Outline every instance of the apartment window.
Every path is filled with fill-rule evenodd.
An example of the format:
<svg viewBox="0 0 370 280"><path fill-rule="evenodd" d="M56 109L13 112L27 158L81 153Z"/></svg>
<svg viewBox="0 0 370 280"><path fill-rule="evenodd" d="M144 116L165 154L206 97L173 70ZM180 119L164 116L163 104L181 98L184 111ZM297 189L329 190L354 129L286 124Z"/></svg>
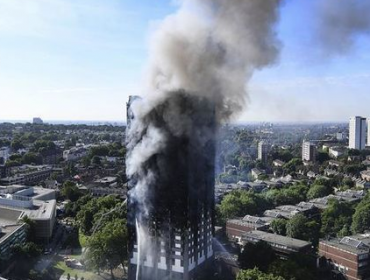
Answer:
<svg viewBox="0 0 370 280"><path fill-rule="evenodd" d="M363 261L365 262L360 262L358 265L359 268L362 267L366 266L370 263L367 261Z"/></svg>
<svg viewBox="0 0 370 280"><path fill-rule="evenodd" d="M358 256L358 260L368 259L366 258L368 258L368 254L363 254Z"/></svg>

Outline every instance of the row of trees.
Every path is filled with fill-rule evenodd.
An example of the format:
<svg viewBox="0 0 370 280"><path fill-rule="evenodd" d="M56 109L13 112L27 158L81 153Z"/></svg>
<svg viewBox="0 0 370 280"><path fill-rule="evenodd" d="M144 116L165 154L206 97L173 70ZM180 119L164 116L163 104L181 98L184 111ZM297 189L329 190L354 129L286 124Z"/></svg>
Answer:
<svg viewBox="0 0 370 280"><path fill-rule="evenodd" d="M290 237L309 241L317 245L320 237L341 237L370 230L370 195L367 195L359 204L329 199L327 208L314 218L308 218L302 214L298 214L288 221L284 219L276 219L271 224L271 229L277 234L290 236ZM265 210L274 208L279 205L292 205L311 199L326 196L332 193L335 185L338 182L334 179L328 180L318 179L309 187L305 184L298 184L282 189L275 189L259 194L252 191L240 190L236 190L225 196L223 200L217 209L217 212L220 224L225 222L229 218L243 217L246 215L261 215Z"/></svg>
<svg viewBox="0 0 370 280"><path fill-rule="evenodd" d="M331 180L318 179L310 186L305 183L298 183L285 188L277 189L272 189L259 194L252 191L242 190L236 190L232 192L224 197L218 210L221 217L224 220L237 217L242 217L248 214L250 215L261 214L266 210L281 205L293 205L306 200L325 196L333 193L335 181Z"/></svg>
<svg viewBox="0 0 370 280"><path fill-rule="evenodd" d="M88 268L98 271L105 270L109 270L113 278L113 270L121 264L124 268L127 257L127 242L128 236L126 222L126 205L119 199L114 196L109 196L98 198L94 198L88 195L70 202L66 208L66 215L75 216L79 229L79 234L85 236L87 240L85 257L85 261ZM67 184L67 188L74 188L71 184Z"/></svg>
<svg viewBox="0 0 370 280"><path fill-rule="evenodd" d="M255 243L248 243L243 247L238 259L241 270L237 277L237 280L260 280L264 279L277 280L289 280L293 279L306 280L311 280L318 279L315 267L315 259L309 255L297 254L292 255L288 260L281 260L275 253L271 246L263 241Z"/></svg>

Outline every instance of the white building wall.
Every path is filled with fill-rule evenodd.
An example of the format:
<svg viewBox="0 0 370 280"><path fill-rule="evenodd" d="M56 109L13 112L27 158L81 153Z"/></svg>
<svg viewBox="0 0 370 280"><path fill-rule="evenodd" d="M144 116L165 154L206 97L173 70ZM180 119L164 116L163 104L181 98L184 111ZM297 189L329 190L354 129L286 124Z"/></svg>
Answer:
<svg viewBox="0 0 370 280"><path fill-rule="evenodd" d="M367 146L370 146L370 119L367 119L367 133L368 131L367 140Z"/></svg>
<svg viewBox="0 0 370 280"><path fill-rule="evenodd" d="M366 119L362 117L356 116L357 117L353 117L350 119L349 130L349 148L351 149L355 149L362 150L365 148L366 140Z"/></svg>

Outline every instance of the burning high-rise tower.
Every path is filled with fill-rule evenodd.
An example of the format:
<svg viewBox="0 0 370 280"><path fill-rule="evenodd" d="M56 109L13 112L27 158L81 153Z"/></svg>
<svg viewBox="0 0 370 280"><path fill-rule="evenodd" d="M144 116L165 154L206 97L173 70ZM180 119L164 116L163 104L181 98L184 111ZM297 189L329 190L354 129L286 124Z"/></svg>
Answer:
<svg viewBox="0 0 370 280"><path fill-rule="evenodd" d="M214 104L205 98L194 97L183 92L175 92L170 98L159 104L147 115L147 127L141 131L146 131L149 127L160 128L166 136L166 145L156 153L147 158L143 172L155 174L150 181L146 181L148 196L145 202L146 213L143 213L142 205L136 199L137 194L134 190L130 190L129 206L130 247L130 264L129 275L130 279L160 280L169 279L193 279L203 265L214 256L212 247L214 222L214 189L215 135L216 125ZM165 118L176 118L183 119L182 127L167 127ZM135 117L130 109L131 102L136 99L130 98L128 109L129 130L135 129ZM140 174L131 174L132 186L138 183ZM174 110L178 110L178 116L173 116ZM141 136L137 135L137 141L141 141Z"/></svg>
<svg viewBox="0 0 370 280"><path fill-rule="evenodd" d="M215 136L218 125L229 120L243 109L246 102L246 83L255 70L274 63L279 51L279 45L274 28L278 18L278 9L280 0L182 0L180 10L175 14L165 19L153 38L150 53L149 78L145 97L140 100L131 98L128 104L127 157L127 174L130 179L128 206L129 242L130 258L129 279L158 280L195 279L201 269L213 256L212 246L214 222L214 190Z"/></svg>

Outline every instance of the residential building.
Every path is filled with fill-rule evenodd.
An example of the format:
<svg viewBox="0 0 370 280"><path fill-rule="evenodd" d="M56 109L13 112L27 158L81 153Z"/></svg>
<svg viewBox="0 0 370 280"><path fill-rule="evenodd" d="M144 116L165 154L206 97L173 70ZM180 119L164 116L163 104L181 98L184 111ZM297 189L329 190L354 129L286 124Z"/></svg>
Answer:
<svg viewBox="0 0 370 280"><path fill-rule="evenodd" d="M349 131L349 148L352 149L362 150L365 149L366 142L366 118L361 117L359 116L355 116L357 117L352 117L350 118Z"/></svg>
<svg viewBox="0 0 370 280"><path fill-rule="evenodd" d="M336 133L336 139L339 141L345 141L347 137L347 135L343 132L340 132Z"/></svg>
<svg viewBox="0 0 370 280"><path fill-rule="evenodd" d="M266 163L267 161L269 150L270 147L267 142L263 141L260 141L258 144L258 160L263 161L261 162Z"/></svg>
<svg viewBox="0 0 370 280"><path fill-rule="evenodd" d="M367 133L368 131L367 138L367 146L370 146L370 118L368 119L367 120Z"/></svg>
<svg viewBox="0 0 370 280"><path fill-rule="evenodd" d="M40 118L39 117L35 117L34 119L33 117L33 124L43 124L43 120Z"/></svg>
<svg viewBox="0 0 370 280"><path fill-rule="evenodd" d="M19 172L15 175L7 177L0 179L0 185L8 186L11 185L24 185L37 184L43 181L44 180L49 178L53 171L53 168L49 166L24 166L20 167L17 168L19 168ZM24 170L20 169L24 167Z"/></svg>
<svg viewBox="0 0 370 280"><path fill-rule="evenodd" d="M370 234L359 234L357 235L348 236L338 239L320 240L319 247L319 256L324 257L332 268L339 271L349 280L364 280L369 279L370 271L370 259L369 255L370 243Z"/></svg>
<svg viewBox="0 0 370 280"><path fill-rule="evenodd" d="M257 168L253 168L251 171L251 174L254 179L258 179L259 176L265 173L264 172L264 171L261 170Z"/></svg>
<svg viewBox="0 0 370 280"><path fill-rule="evenodd" d="M241 242L244 246L247 243L256 243L260 241L264 241L269 244L276 253L282 257L285 257L295 253L310 253L312 250L311 246L313 246L309 242L296 239L266 232L262 231L254 230L256 231L251 231L243 234Z"/></svg>
<svg viewBox="0 0 370 280"><path fill-rule="evenodd" d="M316 145L313 143L309 141L304 141L302 145L302 161L309 162L314 162L316 159Z"/></svg>
<svg viewBox="0 0 370 280"><path fill-rule="evenodd" d="M2 162L0 162L0 164L5 164L8 159L9 159L10 155L10 148L8 147L0 147L0 160L2 157Z"/></svg>
<svg viewBox="0 0 370 280"><path fill-rule="evenodd" d="M329 156L334 157L332 158L337 158L341 156L345 153L345 148L336 146L337 147L330 147L328 153L329 151Z"/></svg>
<svg viewBox="0 0 370 280"><path fill-rule="evenodd" d="M282 167L285 163L286 162L276 159L278 160L274 160L273 162L273 165L276 167Z"/></svg>
<svg viewBox="0 0 370 280"><path fill-rule="evenodd" d="M275 218L265 217L257 217L248 215L241 219L231 219L227 220L226 225L226 233L229 239L236 240L234 241L240 242L242 237L244 233L255 230L267 231L271 222Z"/></svg>
<svg viewBox="0 0 370 280"><path fill-rule="evenodd" d="M361 178L366 181L370 181L370 170L364 170L366 171L361 171L360 174L361 174Z"/></svg>
<svg viewBox="0 0 370 280"><path fill-rule="evenodd" d="M64 150L63 153L63 159L66 161L76 161L88 155L88 148L84 146L80 146L82 147L74 147L68 150Z"/></svg>
<svg viewBox="0 0 370 280"><path fill-rule="evenodd" d="M55 191L53 190L38 188L24 188L24 186L11 186L9 187L0 189L0 218L2 214L7 216L8 220L14 223L14 224L20 221L23 217L27 216L36 223L36 236L39 240L47 243L51 237L56 219L56 199L48 199L55 195Z"/></svg>
<svg viewBox="0 0 370 280"><path fill-rule="evenodd" d="M25 243L27 234L26 233L26 225L22 223L18 223L17 221L21 213L20 211L10 211L7 209L1 209L0 214L0 273L2 269L6 269L6 267L3 267L2 264L6 265L6 261L9 260L12 255L12 247L15 245L21 245Z"/></svg>
<svg viewBox="0 0 370 280"><path fill-rule="evenodd" d="M128 279L153 280L186 280L197 279L207 265L213 262L214 255L213 246L215 191L214 185L215 141L213 137L200 137L206 127L208 136L216 132L215 109L207 100L181 94L173 93L170 100L154 110L153 115L149 115L148 120L155 119L160 115L166 114L167 110L173 105L171 101L183 103L194 112L203 112L208 117L200 122L195 114L189 116L189 131L185 134L172 134L169 129L166 136L170 145L166 145L161 153L149 157L145 167L148 172L158 172L156 179L151 185L152 194L148 199L148 203L153 207L148 209L149 214L142 219L142 211L139 204L135 199L133 189L141 174L134 174L129 178L128 213L128 226L129 240L128 244L129 260ZM135 117L131 108L132 103L135 98L131 97L127 105L127 132L134 128ZM132 138L128 150L128 155L139 142L132 142L136 140ZM142 242L145 237L145 248ZM148 248L152 248L152 250L144 252Z"/></svg>

